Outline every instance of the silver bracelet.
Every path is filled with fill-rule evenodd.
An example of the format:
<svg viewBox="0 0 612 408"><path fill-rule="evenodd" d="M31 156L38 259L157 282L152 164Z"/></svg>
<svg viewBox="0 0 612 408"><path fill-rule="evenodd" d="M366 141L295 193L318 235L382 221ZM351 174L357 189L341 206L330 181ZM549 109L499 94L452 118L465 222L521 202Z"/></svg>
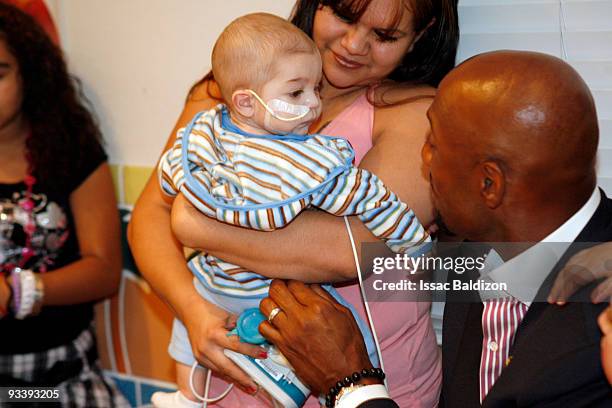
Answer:
<svg viewBox="0 0 612 408"><path fill-rule="evenodd" d="M18 309L13 312L16 319L24 319L29 316L37 315L40 311L44 295L44 289L42 279L35 273L30 270L24 270L16 267L13 273L17 274L19 281L19 303L16 305Z"/></svg>

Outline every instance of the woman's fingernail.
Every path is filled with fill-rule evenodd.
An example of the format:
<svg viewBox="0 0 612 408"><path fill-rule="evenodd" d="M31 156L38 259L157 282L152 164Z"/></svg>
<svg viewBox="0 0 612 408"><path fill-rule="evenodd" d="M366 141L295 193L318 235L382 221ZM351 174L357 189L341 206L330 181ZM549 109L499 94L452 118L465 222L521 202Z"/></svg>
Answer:
<svg viewBox="0 0 612 408"><path fill-rule="evenodd" d="M259 354L259 358L266 359L268 357L268 353L265 351L260 351Z"/></svg>

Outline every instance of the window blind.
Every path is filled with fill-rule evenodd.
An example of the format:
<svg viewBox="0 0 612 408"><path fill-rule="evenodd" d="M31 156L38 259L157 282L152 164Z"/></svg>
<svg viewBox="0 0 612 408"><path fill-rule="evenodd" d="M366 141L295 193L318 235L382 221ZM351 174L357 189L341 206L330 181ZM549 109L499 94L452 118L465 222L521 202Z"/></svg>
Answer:
<svg viewBox="0 0 612 408"><path fill-rule="evenodd" d="M459 20L461 36L457 63L479 53L499 49L518 49L544 52L564 59L576 69L589 85L595 100L600 124L600 138L598 164L599 183L608 193L612 193L612 0L459 0Z"/></svg>

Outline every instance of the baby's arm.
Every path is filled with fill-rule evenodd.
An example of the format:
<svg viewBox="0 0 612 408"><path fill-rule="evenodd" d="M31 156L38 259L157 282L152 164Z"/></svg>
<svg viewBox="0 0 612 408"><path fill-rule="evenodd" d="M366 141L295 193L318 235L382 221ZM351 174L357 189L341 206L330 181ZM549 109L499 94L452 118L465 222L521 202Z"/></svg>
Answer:
<svg viewBox="0 0 612 408"><path fill-rule="evenodd" d="M375 175L365 170L353 167L340 175L327 187L319 194L313 198L312 205L338 216L356 215L373 234L384 241L394 252L405 252L408 248L431 240L412 210L403 202Z"/></svg>

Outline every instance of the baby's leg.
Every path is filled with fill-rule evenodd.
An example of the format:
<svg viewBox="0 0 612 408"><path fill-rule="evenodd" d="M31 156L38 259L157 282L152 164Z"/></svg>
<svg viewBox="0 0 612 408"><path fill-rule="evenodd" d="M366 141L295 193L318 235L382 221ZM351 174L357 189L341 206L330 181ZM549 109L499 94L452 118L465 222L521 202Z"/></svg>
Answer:
<svg viewBox="0 0 612 408"><path fill-rule="evenodd" d="M176 362L176 377L177 385L179 390L171 393L163 392L156 392L152 395L151 402L155 408L198 408L203 405L194 395L189 384L189 380L191 367L182 363ZM205 386L205 369L199 367L195 369L193 381L194 389L198 394L202 396Z"/></svg>
<svg viewBox="0 0 612 408"><path fill-rule="evenodd" d="M183 395L191 401L198 402L199 400L193 393L190 386L190 377L191 367L176 361L176 378L178 389ZM194 370L193 383L194 391L199 395L207 398L209 396L203 395L205 386L206 369L199 366Z"/></svg>

